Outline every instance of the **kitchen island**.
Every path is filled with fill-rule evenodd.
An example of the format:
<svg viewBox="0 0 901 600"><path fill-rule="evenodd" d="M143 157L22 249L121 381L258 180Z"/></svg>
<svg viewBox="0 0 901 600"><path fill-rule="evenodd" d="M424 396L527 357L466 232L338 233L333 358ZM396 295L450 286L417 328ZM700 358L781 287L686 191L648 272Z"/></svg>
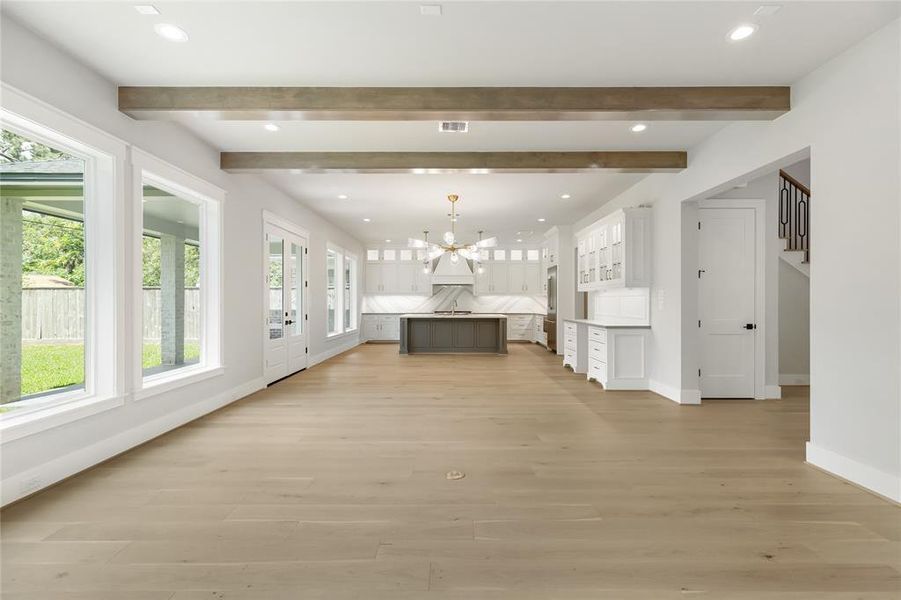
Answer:
<svg viewBox="0 0 901 600"><path fill-rule="evenodd" d="M462 313L448 314L424 314L404 314L400 316L400 354L429 353L470 353L507 354L507 316L500 314L484 313L466 314Z"/></svg>

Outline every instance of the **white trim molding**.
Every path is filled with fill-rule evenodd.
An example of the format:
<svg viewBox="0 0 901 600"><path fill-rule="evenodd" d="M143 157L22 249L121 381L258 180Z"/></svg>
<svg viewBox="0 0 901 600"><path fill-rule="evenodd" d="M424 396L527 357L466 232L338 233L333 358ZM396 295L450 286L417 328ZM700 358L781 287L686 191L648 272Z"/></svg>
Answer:
<svg viewBox="0 0 901 600"><path fill-rule="evenodd" d="M810 386L810 375L809 374L779 374L779 382L780 386Z"/></svg>
<svg viewBox="0 0 901 600"><path fill-rule="evenodd" d="M780 385L775 385L767 384L765 387L765 399L781 399L782 395L781 389Z"/></svg>
<svg viewBox="0 0 901 600"><path fill-rule="evenodd" d="M310 357L309 367L311 367L350 350L354 348L362 343L358 332L355 329L353 337L324 351ZM327 343L336 339L334 338L328 338ZM349 336L349 334L340 334L343 336Z"/></svg>
<svg viewBox="0 0 901 600"><path fill-rule="evenodd" d="M182 409L100 441L71 453L66 454L38 466L3 479L0 488L0 505L4 506L72 476L161 435L195 420L265 387L262 378L256 378L243 384L202 401L191 404Z"/></svg>
<svg viewBox="0 0 901 600"><path fill-rule="evenodd" d="M694 389L678 389L655 380L649 379L649 390L679 404L692 405L701 405L701 400L700 390Z"/></svg>
<svg viewBox="0 0 901 600"><path fill-rule="evenodd" d="M815 467L857 486L861 487L896 503L901 503L901 479L898 475L885 472L832 451L807 442L806 447L806 462Z"/></svg>

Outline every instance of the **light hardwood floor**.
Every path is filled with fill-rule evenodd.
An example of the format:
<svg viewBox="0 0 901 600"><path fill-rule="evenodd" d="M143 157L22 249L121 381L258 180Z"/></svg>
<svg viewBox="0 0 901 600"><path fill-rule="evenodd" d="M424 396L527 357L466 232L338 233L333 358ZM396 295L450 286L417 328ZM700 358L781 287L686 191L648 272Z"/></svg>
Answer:
<svg viewBox="0 0 901 600"><path fill-rule="evenodd" d="M701 406L681 406L648 392L607 392L562 368L558 359L535 345L512 344L509 357L398 356L395 345L365 345L151 442L2 512L2 598L12 600L198 600L558 598L601 599L840 600L901 598L901 509L803 464L809 406L802 388L788 389L784 400L706 402ZM465 471L464 480L446 480L448 470Z"/></svg>

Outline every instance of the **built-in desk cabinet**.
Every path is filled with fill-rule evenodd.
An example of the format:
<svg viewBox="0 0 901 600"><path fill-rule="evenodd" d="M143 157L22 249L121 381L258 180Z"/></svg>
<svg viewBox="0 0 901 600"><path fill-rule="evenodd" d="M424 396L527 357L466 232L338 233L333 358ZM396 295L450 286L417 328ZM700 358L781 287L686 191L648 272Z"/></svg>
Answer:
<svg viewBox="0 0 901 600"><path fill-rule="evenodd" d="M645 327L606 327L582 321L564 321L564 354L563 365L571 367L575 373L585 374L587 379L599 382L606 390L648 390L648 357L650 329Z"/></svg>
<svg viewBox="0 0 901 600"><path fill-rule="evenodd" d="M576 234L577 260L577 289L581 292L618 288L649 287L651 276L650 260L651 222L651 208L627 208L618 210Z"/></svg>

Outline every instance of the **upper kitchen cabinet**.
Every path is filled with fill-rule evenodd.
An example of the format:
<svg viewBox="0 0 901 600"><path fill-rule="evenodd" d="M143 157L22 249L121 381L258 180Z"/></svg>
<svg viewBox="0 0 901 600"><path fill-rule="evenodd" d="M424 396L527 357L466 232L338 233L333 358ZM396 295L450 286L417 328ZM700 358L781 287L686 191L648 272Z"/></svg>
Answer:
<svg viewBox="0 0 901 600"><path fill-rule="evenodd" d="M618 210L577 233L576 237L577 255L577 279L579 292L616 288L650 287L651 280L650 249L651 208L628 208Z"/></svg>
<svg viewBox="0 0 901 600"><path fill-rule="evenodd" d="M536 249L494 249L482 264L482 273L476 273L475 282L475 294L480 295L541 295L542 289L540 251Z"/></svg>
<svg viewBox="0 0 901 600"><path fill-rule="evenodd" d="M420 295L431 294L431 272L424 273L422 260L424 256L421 251L409 249L398 249L386 248L381 250L373 249L367 251L367 259L365 271L365 293L370 294L393 294Z"/></svg>

